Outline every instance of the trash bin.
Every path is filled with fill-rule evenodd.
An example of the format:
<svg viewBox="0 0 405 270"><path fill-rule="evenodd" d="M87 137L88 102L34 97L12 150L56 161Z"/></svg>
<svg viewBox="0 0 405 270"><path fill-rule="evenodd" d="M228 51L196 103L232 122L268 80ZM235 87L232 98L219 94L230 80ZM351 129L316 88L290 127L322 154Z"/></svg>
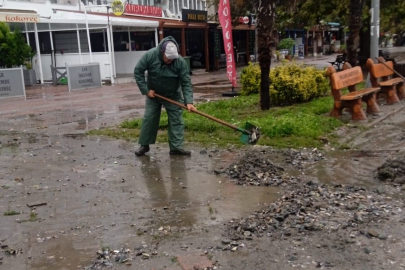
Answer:
<svg viewBox="0 0 405 270"><path fill-rule="evenodd" d="M187 64L189 70L190 76L192 74L191 69L191 62L190 64L191 59L190 58L192 57L188 56L185 56L183 57Z"/></svg>

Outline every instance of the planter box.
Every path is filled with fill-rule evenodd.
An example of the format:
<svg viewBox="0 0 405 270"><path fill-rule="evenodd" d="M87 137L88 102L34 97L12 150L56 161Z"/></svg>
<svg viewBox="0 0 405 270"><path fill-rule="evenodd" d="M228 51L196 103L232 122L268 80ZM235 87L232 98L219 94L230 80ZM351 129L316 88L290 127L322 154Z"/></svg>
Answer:
<svg viewBox="0 0 405 270"><path fill-rule="evenodd" d="M25 86L31 86L37 84L36 74L35 70L31 69L32 70L23 70L24 80Z"/></svg>

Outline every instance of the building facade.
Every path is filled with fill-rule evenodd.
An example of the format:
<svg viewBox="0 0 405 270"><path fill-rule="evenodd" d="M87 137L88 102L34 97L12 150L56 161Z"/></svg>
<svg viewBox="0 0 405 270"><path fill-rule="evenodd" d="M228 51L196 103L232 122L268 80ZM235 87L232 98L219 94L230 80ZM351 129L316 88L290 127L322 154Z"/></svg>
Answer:
<svg viewBox="0 0 405 270"><path fill-rule="evenodd" d="M166 36L173 36L179 44L181 55L189 58L191 68L196 69L214 70L225 67L222 33L217 19L215 6L208 7L206 0L130 0L122 1L125 6L124 14L114 14L110 7L113 0L0 0L0 13L24 13L24 10L37 12L39 19L37 23L8 22L12 31L17 27L23 32L27 42L37 53L33 60L33 67L36 71L37 78L41 83L53 81L54 72L53 68L69 65L96 62L100 63L101 75L103 80L108 80L114 83L117 79L125 77L132 78L134 66L146 51L156 46ZM254 54L255 42L254 25L241 22L240 25L234 27L233 32L236 59L239 64L246 64Z"/></svg>

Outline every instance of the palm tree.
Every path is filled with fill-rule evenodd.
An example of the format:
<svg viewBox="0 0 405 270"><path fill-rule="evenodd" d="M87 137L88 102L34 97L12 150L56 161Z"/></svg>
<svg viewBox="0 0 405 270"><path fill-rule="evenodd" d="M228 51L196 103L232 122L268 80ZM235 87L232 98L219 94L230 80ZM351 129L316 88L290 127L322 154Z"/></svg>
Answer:
<svg viewBox="0 0 405 270"><path fill-rule="evenodd" d="M362 14L363 10L366 0L350 0L350 13L349 26L350 32L349 36L347 40L347 61L353 66L357 66L357 49L359 48L360 40L360 32L362 25Z"/></svg>
<svg viewBox="0 0 405 270"><path fill-rule="evenodd" d="M270 98L269 85L270 87L269 77L271 62L271 45L274 40L272 34L275 22L275 15L276 9L274 0L259 0L257 7L257 31L258 53L258 58L261 71L260 98L260 104L262 110L266 110L270 109Z"/></svg>
<svg viewBox="0 0 405 270"><path fill-rule="evenodd" d="M258 56L259 63L261 70L260 99L261 110L269 110L271 104L269 87L270 85L269 77L271 62L271 45L277 43L272 34L275 29L276 21L276 7L280 7L282 5L286 6L285 10L291 12L296 5L297 0L260 0L256 2L257 18L257 28Z"/></svg>

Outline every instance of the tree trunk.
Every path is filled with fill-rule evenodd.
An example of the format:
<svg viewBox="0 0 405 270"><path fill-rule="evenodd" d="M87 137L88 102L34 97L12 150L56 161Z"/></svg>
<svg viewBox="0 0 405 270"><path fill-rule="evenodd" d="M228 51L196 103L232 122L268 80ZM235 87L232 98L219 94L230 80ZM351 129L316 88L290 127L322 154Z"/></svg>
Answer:
<svg viewBox="0 0 405 270"><path fill-rule="evenodd" d="M365 0L350 0L350 14L349 29L350 33L347 42L347 60L353 67L357 65L357 50L359 47L360 42L360 38L359 34L362 24L361 18L363 9L364 8Z"/></svg>
<svg viewBox="0 0 405 270"><path fill-rule="evenodd" d="M258 0L258 6L257 10L258 12L257 29L258 37L257 35L258 45L258 58L261 71L260 98L260 104L262 110L270 110L270 100L269 77L271 62L271 51L272 35L272 31L274 26L274 22L275 8L274 0Z"/></svg>
<svg viewBox="0 0 405 270"><path fill-rule="evenodd" d="M360 49L361 55L368 57L370 57L370 50L371 52L370 44L371 40L370 33L370 20L364 20L362 24L362 28L359 34L360 36L360 43L359 47Z"/></svg>

